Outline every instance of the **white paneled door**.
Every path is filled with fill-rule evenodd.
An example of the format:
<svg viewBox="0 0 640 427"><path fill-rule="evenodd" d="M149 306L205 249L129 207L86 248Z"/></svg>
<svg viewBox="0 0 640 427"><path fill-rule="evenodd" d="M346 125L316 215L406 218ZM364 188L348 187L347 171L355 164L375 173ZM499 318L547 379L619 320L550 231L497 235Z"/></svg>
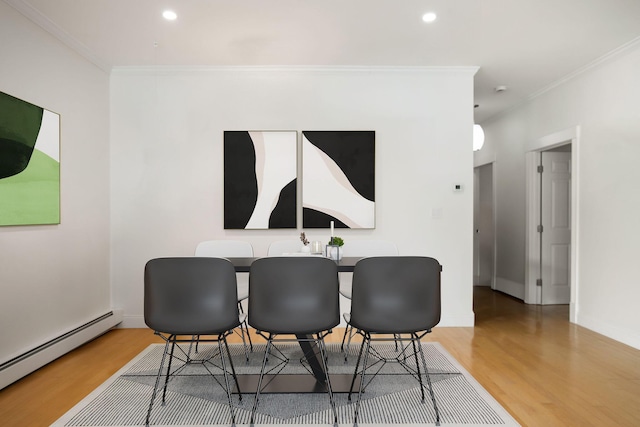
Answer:
<svg viewBox="0 0 640 427"><path fill-rule="evenodd" d="M548 151L541 153L542 170L541 179L541 220L542 224L541 245L541 277L542 281L541 298L542 304L570 304L571 228L571 152L554 152Z"/></svg>

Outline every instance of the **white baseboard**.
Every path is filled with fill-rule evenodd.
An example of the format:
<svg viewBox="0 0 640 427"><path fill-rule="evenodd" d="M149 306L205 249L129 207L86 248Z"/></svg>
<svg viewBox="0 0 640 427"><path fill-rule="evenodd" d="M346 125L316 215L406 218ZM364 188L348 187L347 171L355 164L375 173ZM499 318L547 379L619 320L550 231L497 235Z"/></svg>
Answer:
<svg viewBox="0 0 640 427"><path fill-rule="evenodd" d="M145 323L143 315L125 315L121 323L116 327L125 329L132 328L149 328Z"/></svg>
<svg viewBox="0 0 640 427"><path fill-rule="evenodd" d="M122 321L123 315L122 310L114 310L72 330L61 335L57 338L3 364L0 368L0 390L63 355L85 343L104 333L115 326Z"/></svg>
<svg viewBox="0 0 640 427"><path fill-rule="evenodd" d="M500 277L496 277L496 281L495 290L497 290L524 301L525 293L525 287L523 283L516 282Z"/></svg>
<svg viewBox="0 0 640 427"><path fill-rule="evenodd" d="M577 324L600 334L617 341L630 346L636 349L640 350L640 335L637 330L633 330L629 328L620 327L603 321L590 316L586 316L582 314L578 314L577 319Z"/></svg>
<svg viewBox="0 0 640 427"><path fill-rule="evenodd" d="M475 323L475 314L472 312L466 314L462 314L446 315L441 317L441 320L437 326L440 327L473 327Z"/></svg>

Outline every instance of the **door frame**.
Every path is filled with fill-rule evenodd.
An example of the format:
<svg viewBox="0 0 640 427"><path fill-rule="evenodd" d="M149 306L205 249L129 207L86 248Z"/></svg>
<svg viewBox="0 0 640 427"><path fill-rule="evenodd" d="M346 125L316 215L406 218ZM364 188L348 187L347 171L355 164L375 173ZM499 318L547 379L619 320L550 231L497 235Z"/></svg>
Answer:
<svg viewBox="0 0 640 427"><path fill-rule="evenodd" d="M578 286L579 280L578 274L579 256L578 246L579 236L578 230L579 222L579 149L580 127L576 126L537 139L529 143L526 148L526 196L525 265L525 304L541 304L541 294L536 284L539 275L540 259L540 235L536 229L540 222L540 181L537 170L539 153L556 147L570 143L572 168L571 183L571 259L570 264L571 274L570 321L574 323L577 321L577 298L579 290Z"/></svg>

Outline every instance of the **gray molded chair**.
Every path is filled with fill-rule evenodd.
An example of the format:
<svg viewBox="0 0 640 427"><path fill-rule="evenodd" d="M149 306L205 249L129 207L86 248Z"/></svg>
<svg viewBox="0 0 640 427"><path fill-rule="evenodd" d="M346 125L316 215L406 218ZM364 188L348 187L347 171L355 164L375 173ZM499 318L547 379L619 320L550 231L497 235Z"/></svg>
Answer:
<svg viewBox="0 0 640 427"><path fill-rule="evenodd" d="M382 240L370 240L356 240L348 241L344 246L343 252L345 257L387 256L396 256L399 252L396 244L390 241ZM341 348L344 352L346 361L348 350L352 337L357 333L352 327L350 321L350 312L344 312L343 317L346 323L346 326L342 340ZM346 273L341 275L340 280L340 294L349 300L351 296L352 278Z"/></svg>
<svg viewBox="0 0 640 427"><path fill-rule="evenodd" d="M362 392L380 370L384 364L391 361L399 363L419 381L422 395L422 401L425 402L425 387L422 380L424 372L436 417L436 426L441 422L436 401L420 340L439 323L441 314L440 276L442 268L438 261L430 257L407 256L393 256L389 257L371 257L360 260L355 266L352 289L351 324L363 338L360 348L351 385L352 391L358 374L361 378L353 423L357 423ZM371 345L372 341L394 341L396 336L402 336L404 341L410 341L396 358L389 359L376 352ZM375 374L365 383L365 376L367 370L373 370ZM369 355L375 356L376 361L369 365ZM410 362L413 356L415 365ZM351 401L351 391L348 396Z"/></svg>
<svg viewBox="0 0 640 427"><path fill-rule="evenodd" d="M288 342L297 341L303 350L305 359L317 380L325 385L333 412L335 425L337 425L337 414L326 362L327 355L324 338L339 322L339 290L337 266L334 261L321 257L267 257L254 261L250 269L248 321L267 342L250 422L253 426L258 405L268 359L277 359L277 367L269 368L270 372L279 372L289 361L272 343L277 342ZM295 338L281 336L295 334Z"/></svg>
<svg viewBox="0 0 640 427"><path fill-rule="evenodd" d="M252 258L254 255L253 247L249 242L237 240L210 240L200 242L195 249L195 257L231 257ZM236 273L237 285L238 305L240 312L241 325L238 329L244 345L245 355L248 362L248 352L254 350L249 332L245 314L243 309L242 302L248 298L248 273ZM249 344L249 351L247 348L247 340Z"/></svg>
<svg viewBox="0 0 640 427"><path fill-rule="evenodd" d="M236 278L235 269L229 261L221 258L158 258L150 260L145 266L144 277L144 322L159 336L165 341L165 346L148 410L145 424L149 426L152 409L163 373L166 357L169 356L162 396L162 404L165 404L167 387L170 377L177 375L186 367L197 363L202 364L213 377L226 390L233 425L235 425L235 418L225 352L228 359L229 366L241 401L242 397L226 339L240 323L237 301ZM198 339L202 342L218 342L218 353L207 359L195 360L181 347L179 343L192 343ZM211 367L220 368L211 361L217 354L221 358L224 386L212 372ZM176 358L181 364L172 371L172 363Z"/></svg>

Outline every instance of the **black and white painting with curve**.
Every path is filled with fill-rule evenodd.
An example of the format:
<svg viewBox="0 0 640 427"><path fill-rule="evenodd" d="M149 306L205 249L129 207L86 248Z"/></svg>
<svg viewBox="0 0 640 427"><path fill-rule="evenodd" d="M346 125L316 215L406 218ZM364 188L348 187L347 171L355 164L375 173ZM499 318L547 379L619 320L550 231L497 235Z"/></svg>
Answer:
<svg viewBox="0 0 640 427"><path fill-rule="evenodd" d="M302 188L303 228L328 228L333 220L336 228L369 229L375 228L375 131L302 131Z"/></svg>
<svg viewBox="0 0 640 427"><path fill-rule="evenodd" d="M297 196L297 131L224 131L224 229L263 229L296 228Z"/></svg>
<svg viewBox="0 0 640 427"><path fill-rule="evenodd" d="M224 131L224 229L273 229L297 227L297 131ZM302 131L302 228L329 228L332 220L337 228L375 228L375 131Z"/></svg>

